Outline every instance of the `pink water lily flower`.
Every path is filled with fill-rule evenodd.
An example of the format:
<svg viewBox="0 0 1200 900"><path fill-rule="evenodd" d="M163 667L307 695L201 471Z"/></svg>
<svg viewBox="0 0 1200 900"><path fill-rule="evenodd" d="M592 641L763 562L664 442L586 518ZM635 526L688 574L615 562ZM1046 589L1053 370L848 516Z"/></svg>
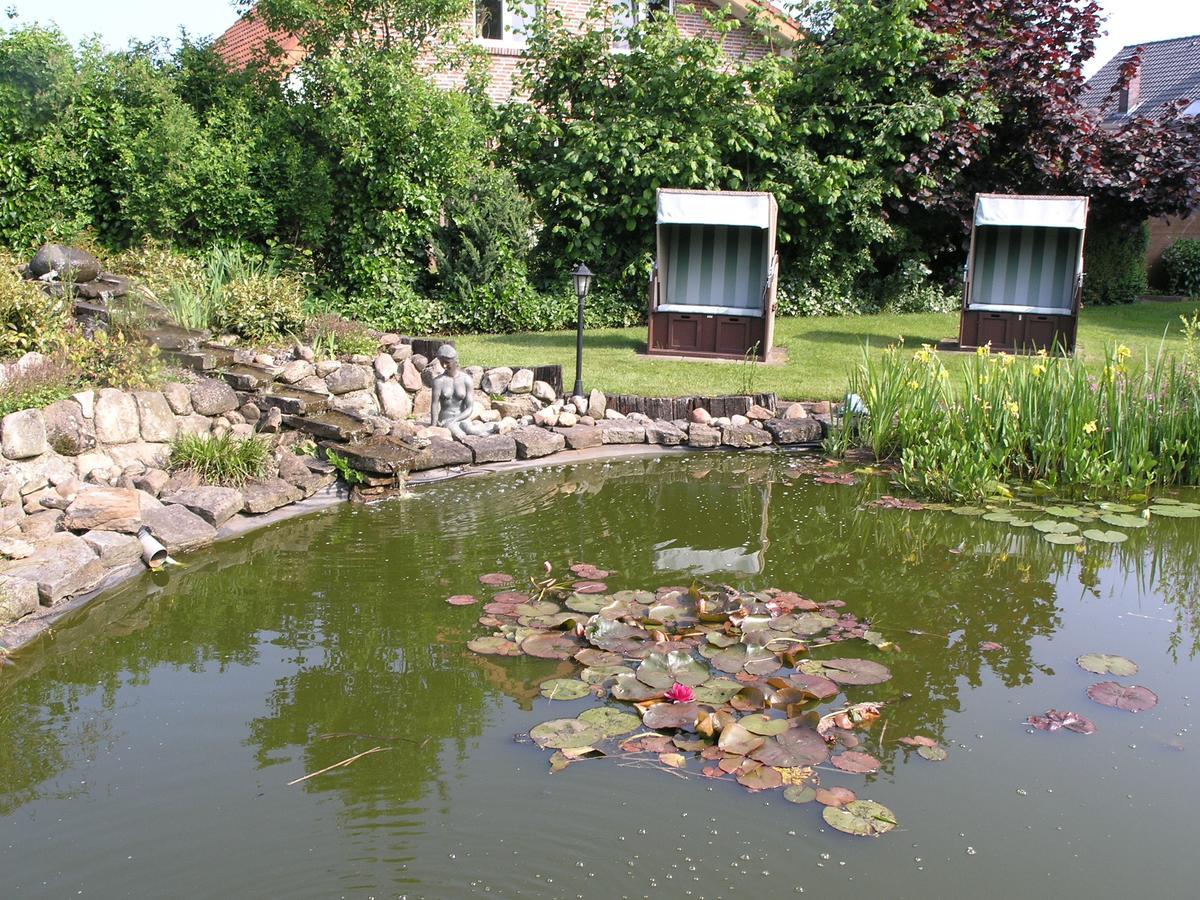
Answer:
<svg viewBox="0 0 1200 900"><path fill-rule="evenodd" d="M694 693L691 687L680 683L674 683L666 693L665 697L675 703L688 703L694 700Z"/></svg>

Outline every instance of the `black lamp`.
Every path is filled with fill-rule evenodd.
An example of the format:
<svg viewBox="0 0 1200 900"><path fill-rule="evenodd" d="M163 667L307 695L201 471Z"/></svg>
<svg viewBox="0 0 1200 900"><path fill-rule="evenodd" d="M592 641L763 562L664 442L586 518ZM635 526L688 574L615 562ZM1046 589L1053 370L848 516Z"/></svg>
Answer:
<svg viewBox="0 0 1200 900"><path fill-rule="evenodd" d="M589 292L594 275L584 264L580 263L571 274L573 279L578 301L576 370L573 396L583 396L584 392L582 380L582 367L584 316L584 302Z"/></svg>

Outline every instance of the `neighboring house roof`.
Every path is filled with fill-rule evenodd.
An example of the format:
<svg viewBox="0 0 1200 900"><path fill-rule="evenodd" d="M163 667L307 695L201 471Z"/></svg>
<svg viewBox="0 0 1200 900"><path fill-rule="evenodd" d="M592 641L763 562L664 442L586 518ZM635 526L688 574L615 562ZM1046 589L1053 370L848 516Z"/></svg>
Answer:
<svg viewBox="0 0 1200 900"><path fill-rule="evenodd" d="M262 55L269 42L274 42L284 53L285 67L289 68L302 57L305 52L298 37L281 31L271 31L252 8L219 37L213 48L230 67L243 68Z"/></svg>
<svg viewBox="0 0 1200 900"><path fill-rule="evenodd" d="M252 8L215 41L214 48L227 64L236 68L243 68L262 54L268 41L273 40L284 52L284 68L290 68L304 56L305 50L297 36L282 32L273 32L254 14L256 9ZM802 37L802 32L793 18L768 0L713 0L716 4L727 8L740 20L755 15L777 41L787 44L794 43Z"/></svg>
<svg viewBox="0 0 1200 900"><path fill-rule="evenodd" d="M1136 116L1157 117L1166 105L1182 98L1192 101L1190 114L1200 114L1196 101L1200 101L1200 35L1125 46L1087 81L1087 88L1081 97L1081 105L1099 113L1105 125L1119 125ZM1109 95L1119 76L1122 67L1140 47L1142 51L1140 68L1129 89L1113 99Z"/></svg>

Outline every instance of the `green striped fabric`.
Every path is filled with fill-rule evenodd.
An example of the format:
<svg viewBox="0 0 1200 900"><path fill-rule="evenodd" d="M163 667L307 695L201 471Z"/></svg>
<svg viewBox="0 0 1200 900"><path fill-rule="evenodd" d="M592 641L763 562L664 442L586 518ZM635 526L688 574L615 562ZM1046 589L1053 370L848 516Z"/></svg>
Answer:
<svg viewBox="0 0 1200 900"><path fill-rule="evenodd" d="M1032 307L1049 311L1070 311L1073 303L1080 233L1073 229L1029 227L979 226L975 238L975 260L970 306L1003 306Z"/></svg>
<svg viewBox="0 0 1200 900"><path fill-rule="evenodd" d="M668 305L698 308L731 307L761 314L762 297L767 270L767 231L758 228L703 225L671 225L667 227L667 257L665 299Z"/></svg>

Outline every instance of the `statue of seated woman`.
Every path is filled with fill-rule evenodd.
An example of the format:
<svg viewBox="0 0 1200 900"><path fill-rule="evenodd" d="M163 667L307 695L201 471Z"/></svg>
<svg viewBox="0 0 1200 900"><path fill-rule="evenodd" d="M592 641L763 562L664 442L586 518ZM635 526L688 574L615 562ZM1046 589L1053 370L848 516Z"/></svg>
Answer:
<svg viewBox="0 0 1200 900"><path fill-rule="evenodd" d="M475 413L474 400L474 385L471 376L460 369L457 351L450 344L444 344L437 350L437 358L443 368L442 373L435 377L432 382L431 415L432 424L447 428L456 439L461 441L468 435L480 436L494 433L497 426L493 423L485 423L474 420Z"/></svg>

